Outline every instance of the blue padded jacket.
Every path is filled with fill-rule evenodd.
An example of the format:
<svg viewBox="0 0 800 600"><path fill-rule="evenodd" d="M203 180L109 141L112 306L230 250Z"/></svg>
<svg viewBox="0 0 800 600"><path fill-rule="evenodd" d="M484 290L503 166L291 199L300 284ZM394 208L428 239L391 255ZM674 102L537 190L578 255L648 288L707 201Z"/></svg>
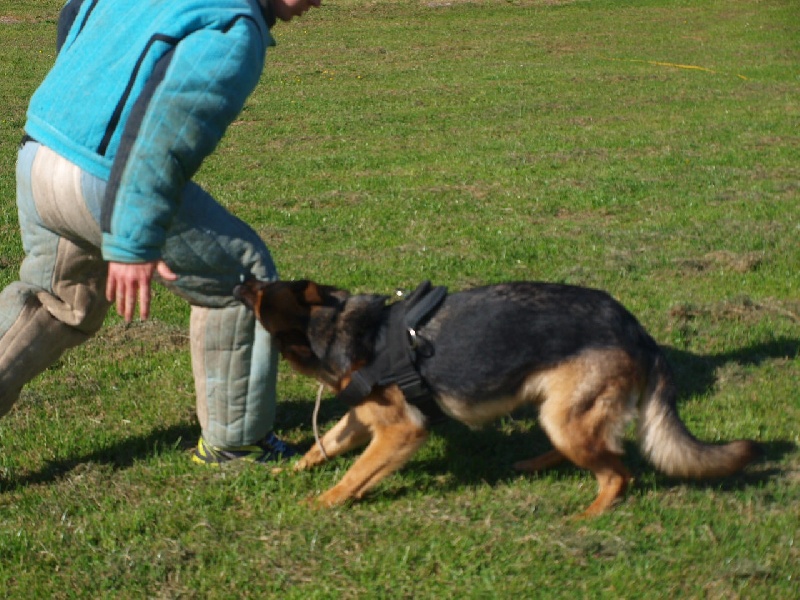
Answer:
<svg viewBox="0 0 800 600"><path fill-rule="evenodd" d="M267 48L275 43L268 30L273 20L257 0L70 0L61 12L58 37L59 50L54 66L32 97L27 114L26 133L90 173L108 182L102 214L103 258L119 262L139 262L158 259L171 221L177 209L182 189L218 143L257 84L262 73Z"/></svg>

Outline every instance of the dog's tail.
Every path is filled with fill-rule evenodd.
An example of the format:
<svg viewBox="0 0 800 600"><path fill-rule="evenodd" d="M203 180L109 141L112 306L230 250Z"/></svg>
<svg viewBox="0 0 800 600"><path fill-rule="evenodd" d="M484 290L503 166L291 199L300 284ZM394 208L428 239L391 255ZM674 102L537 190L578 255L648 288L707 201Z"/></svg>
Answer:
<svg viewBox="0 0 800 600"><path fill-rule="evenodd" d="M671 370L663 354L657 351L650 373L648 388L640 404L639 427L639 439L642 450L655 467L669 476L694 479L701 479L723 477L736 473L760 455L760 447L754 441L740 440L718 445L704 443L693 436L687 429L677 414L676 403L677 393Z"/></svg>

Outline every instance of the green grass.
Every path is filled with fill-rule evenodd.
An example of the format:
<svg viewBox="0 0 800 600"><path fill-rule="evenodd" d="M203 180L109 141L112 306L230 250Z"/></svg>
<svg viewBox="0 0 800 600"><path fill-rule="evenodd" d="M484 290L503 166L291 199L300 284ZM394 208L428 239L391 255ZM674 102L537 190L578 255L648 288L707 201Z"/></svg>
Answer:
<svg viewBox="0 0 800 600"><path fill-rule="evenodd" d="M667 350L682 388L680 412L693 433L713 442L747 436L764 442L765 458L739 478L691 485L661 477L642 461L631 436L628 461L637 479L627 498L613 513L585 523L569 518L590 504L596 488L591 475L568 467L536 477L519 477L508 465L548 447L531 414L520 414L477 433L451 422L437 431L403 471L389 478L362 504L330 511L310 511L301 500L332 485L353 460L348 456L312 473L275 475L252 467L209 472L193 466L186 455L197 436L187 336L188 307L159 289L150 322L126 327L112 314L98 338L68 354L25 389L13 412L0 421L0 595L11 598L256 598L534 598L794 598L800 576L800 162L800 17L792 0L673 1L461 0L442 2L329 0L325 7L277 29L263 82L198 180L267 239L284 278L307 277L359 291L387 292L428 278L452 288L522 277L603 287L626 303ZM14 202L14 164L28 98L54 60L55 21L61 1L0 0L0 285L13 281L22 256ZM283 436L308 446L315 384L281 367L278 425ZM343 412L331 400L322 407L323 427Z"/></svg>

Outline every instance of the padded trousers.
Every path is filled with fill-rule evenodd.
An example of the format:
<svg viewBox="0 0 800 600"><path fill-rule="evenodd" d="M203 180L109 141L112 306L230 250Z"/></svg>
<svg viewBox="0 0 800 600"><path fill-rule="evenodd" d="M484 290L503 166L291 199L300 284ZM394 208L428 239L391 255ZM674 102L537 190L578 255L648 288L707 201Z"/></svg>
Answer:
<svg viewBox="0 0 800 600"><path fill-rule="evenodd" d="M0 416L7 413L17 400L24 385L57 361L64 351L86 341L101 328L110 305L105 296L107 266L101 255L100 213L106 182L82 170L44 146L30 140L20 148L17 165L17 202L24 254L18 279L0 291ZM198 185L189 182L184 191L181 204L168 232L161 257L179 277L175 282L157 281L191 304L190 346L198 416L205 441L216 446L239 446L255 443L271 431L275 418L277 353L269 335L247 309L232 297L232 290L244 276L273 281L278 276L267 246L249 226L231 214Z"/></svg>

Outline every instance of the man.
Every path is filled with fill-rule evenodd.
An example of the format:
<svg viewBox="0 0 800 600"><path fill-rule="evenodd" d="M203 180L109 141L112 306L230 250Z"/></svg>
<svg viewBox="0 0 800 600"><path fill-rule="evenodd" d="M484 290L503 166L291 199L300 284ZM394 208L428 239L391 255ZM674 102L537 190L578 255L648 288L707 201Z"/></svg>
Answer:
<svg viewBox="0 0 800 600"><path fill-rule="evenodd" d="M191 304L190 330L192 363L202 435L192 457L198 463L215 465L239 458L263 462L292 455L296 451L273 435L277 354L266 332L230 293L242 277L278 278L269 251L252 229L227 211L190 179L213 150L260 79L267 48L275 44L269 30L277 19L287 21L320 4L320 0L69 0L61 12L58 27L58 53L54 66L32 97L17 166L17 203L25 256L18 280L0 292L0 415L9 412L24 385L56 361L64 351L85 341L99 329L112 302L127 322L133 319L137 303L141 320L149 317L152 280L157 280Z"/></svg>

